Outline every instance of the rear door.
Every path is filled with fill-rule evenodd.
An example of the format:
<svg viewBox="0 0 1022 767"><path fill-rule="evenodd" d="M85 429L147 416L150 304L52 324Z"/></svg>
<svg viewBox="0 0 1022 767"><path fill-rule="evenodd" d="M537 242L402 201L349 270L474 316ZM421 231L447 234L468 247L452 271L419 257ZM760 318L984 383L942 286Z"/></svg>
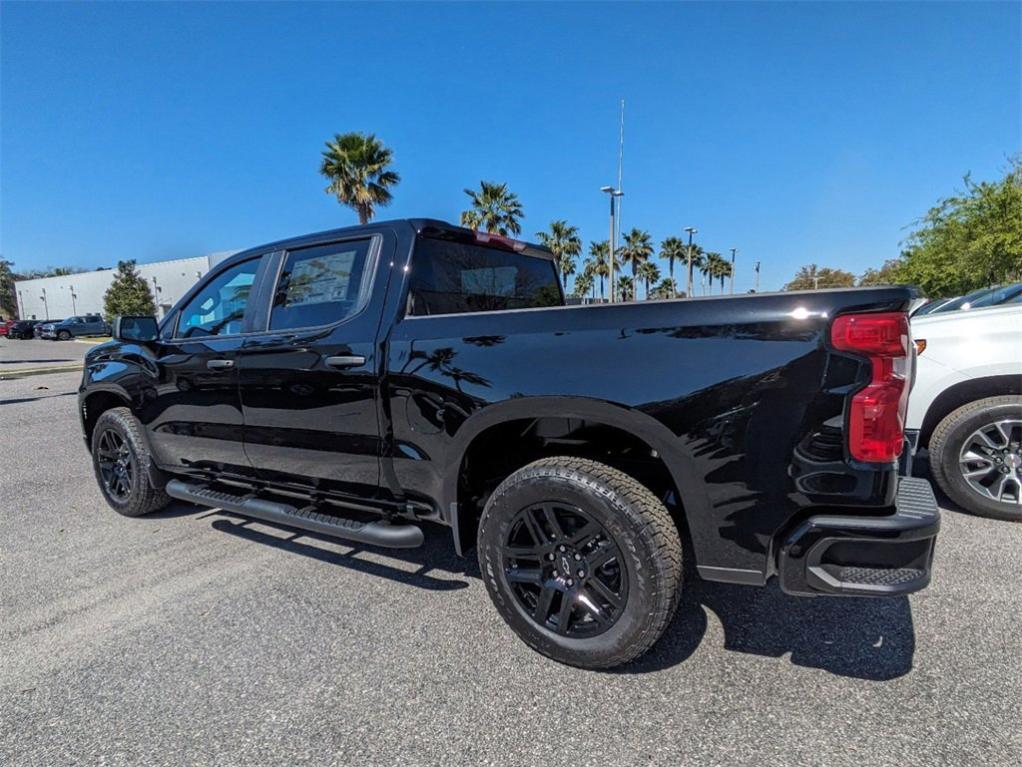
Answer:
<svg viewBox="0 0 1022 767"><path fill-rule="evenodd" d="M238 351L239 382L245 426L245 451L255 471L269 480L312 487L327 492L364 497L376 494L379 484L381 444L378 412L377 339L395 235L383 229L378 233L307 245L276 254L276 274L267 297L265 315L258 320L263 331L246 338Z"/></svg>
<svg viewBox="0 0 1022 767"><path fill-rule="evenodd" d="M150 387L139 415L145 426L158 463L176 469L248 474L250 470L242 441L242 412L238 388L237 353L251 328L254 306L251 294L269 260L267 256L255 256L225 266L211 273L163 328L162 337L155 350L156 384Z"/></svg>

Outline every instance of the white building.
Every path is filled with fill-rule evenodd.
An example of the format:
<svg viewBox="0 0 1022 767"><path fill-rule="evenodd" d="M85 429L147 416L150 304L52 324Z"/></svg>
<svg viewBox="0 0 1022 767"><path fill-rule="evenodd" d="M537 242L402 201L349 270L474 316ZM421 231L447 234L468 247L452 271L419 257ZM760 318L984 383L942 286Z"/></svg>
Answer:
<svg viewBox="0 0 1022 767"><path fill-rule="evenodd" d="M116 273L114 268L68 275L17 281L15 287L20 317L27 319L61 319L76 315L103 313L104 296ZM216 264L237 251L226 251L203 256L136 265L138 272L149 284L157 305L158 316L162 317L194 284Z"/></svg>

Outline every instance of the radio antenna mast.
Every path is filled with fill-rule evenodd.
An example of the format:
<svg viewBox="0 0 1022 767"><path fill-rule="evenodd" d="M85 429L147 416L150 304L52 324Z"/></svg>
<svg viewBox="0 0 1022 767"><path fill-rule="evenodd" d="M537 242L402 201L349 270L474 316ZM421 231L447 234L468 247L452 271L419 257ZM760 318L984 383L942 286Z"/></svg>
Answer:
<svg viewBox="0 0 1022 767"><path fill-rule="evenodd" d="M617 190L622 192L623 164L624 117L625 103L624 99L620 100L620 119L619 150L617 180ZM615 234L616 245L620 245L621 239L621 208L622 198L619 196L617 200L617 230Z"/></svg>

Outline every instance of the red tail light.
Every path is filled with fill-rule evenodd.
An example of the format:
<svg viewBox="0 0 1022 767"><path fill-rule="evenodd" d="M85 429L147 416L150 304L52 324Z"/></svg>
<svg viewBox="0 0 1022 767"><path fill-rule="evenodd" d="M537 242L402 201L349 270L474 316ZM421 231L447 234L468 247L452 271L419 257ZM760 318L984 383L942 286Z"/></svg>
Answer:
<svg viewBox="0 0 1022 767"><path fill-rule="evenodd" d="M909 389L907 377L909 367L910 339L908 319L906 313L885 313L841 315L834 320L831 330L831 342L836 349L869 357L872 365L872 381L852 397L849 414L849 452L853 458L866 462L892 462L901 454L904 438L904 424Z"/></svg>

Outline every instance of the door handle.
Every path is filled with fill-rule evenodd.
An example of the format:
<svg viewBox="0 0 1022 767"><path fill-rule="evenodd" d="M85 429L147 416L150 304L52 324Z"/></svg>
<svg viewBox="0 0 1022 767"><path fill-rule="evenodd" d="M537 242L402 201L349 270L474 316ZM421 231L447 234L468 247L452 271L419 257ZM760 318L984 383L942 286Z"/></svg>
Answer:
<svg viewBox="0 0 1022 767"><path fill-rule="evenodd" d="M360 355L344 355L340 356L326 357L325 364L330 367L340 369L360 366L365 364L366 360L364 356Z"/></svg>
<svg viewBox="0 0 1022 767"><path fill-rule="evenodd" d="M234 364L234 360L224 359L212 359L207 361L206 365L209 370L224 370L233 368Z"/></svg>

